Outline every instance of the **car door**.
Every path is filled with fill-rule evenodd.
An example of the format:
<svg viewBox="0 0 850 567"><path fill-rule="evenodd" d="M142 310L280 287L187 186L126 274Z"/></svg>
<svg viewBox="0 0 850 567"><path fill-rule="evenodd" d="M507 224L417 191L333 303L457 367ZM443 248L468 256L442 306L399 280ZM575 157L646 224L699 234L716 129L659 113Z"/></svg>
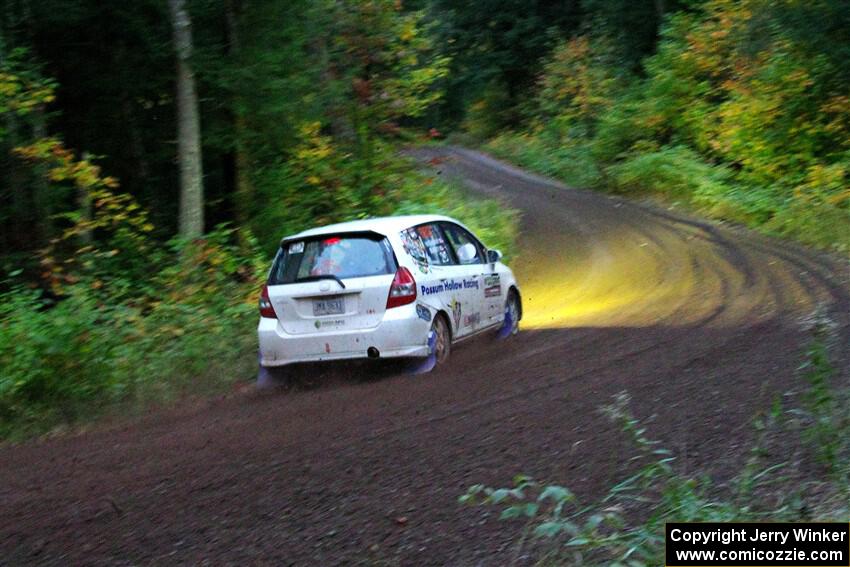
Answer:
<svg viewBox="0 0 850 567"><path fill-rule="evenodd" d="M472 270L458 262L453 248L449 243L439 223L425 223L414 228L424 245L431 269L431 275L435 282L428 293L437 297L442 306L450 315L453 333L456 338L462 337L471 333L478 327L477 323L480 319L480 304L475 288L479 283Z"/></svg>
<svg viewBox="0 0 850 567"><path fill-rule="evenodd" d="M468 308L461 321L461 325L466 333L472 333L490 325L491 319L486 308L484 289L485 249L481 244L469 231L457 224L449 222L440 222L440 226L451 248L459 277L463 278L463 285L467 294Z"/></svg>

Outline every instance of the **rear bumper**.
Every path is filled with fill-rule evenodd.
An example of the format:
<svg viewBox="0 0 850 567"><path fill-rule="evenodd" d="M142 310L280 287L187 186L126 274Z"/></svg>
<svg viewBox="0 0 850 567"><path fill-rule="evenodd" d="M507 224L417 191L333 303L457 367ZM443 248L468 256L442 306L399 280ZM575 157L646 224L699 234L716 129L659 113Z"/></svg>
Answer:
<svg viewBox="0 0 850 567"><path fill-rule="evenodd" d="M293 363L368 358L367 350L372 346L378 350L381 358L398 357L423 357L429 354L427 339L431 323L417 317L415 303L388 310L380 324L372 329L336 330L294 335L284 332L277 319L261 318L258 328L260 366L275 367Z"/></svg>

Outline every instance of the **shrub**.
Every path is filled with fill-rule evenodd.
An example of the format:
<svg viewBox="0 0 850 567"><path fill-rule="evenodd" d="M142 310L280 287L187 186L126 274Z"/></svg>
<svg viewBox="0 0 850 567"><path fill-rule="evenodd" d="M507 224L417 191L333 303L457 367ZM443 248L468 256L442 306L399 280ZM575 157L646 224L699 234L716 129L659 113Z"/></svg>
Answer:
<svg viewBox="0 0 850 567"><path fill-rule="evenodd" d="M614 189L622 193L653 194L664 196L668 198L687 201L696 193L713 194L728 192L727 184L730 176L726 170L706 163L694 152L682 146L674 146L647 153L637 153L624 161L607 169Z"/></svg>
<svg viewBox="0 0 850 567"><path fill-rule="evenodd" d="M144 284L135 284L146 293L127 298L122 285L116 291L100 270L63 286L63 296L50 302L40 293L15 286L0 299L0 437L20 437L86 421L118 408L140 408L169 401L189 393L206 393L246 377L255 364L255 300L259 262L256 255L243 255L231 242L234 238L232 230L218 229L202 241L172 244L167 267L151 274Z"/></svg>
<svg viewBox="0 0 850 567"><path fill-rule="evenodd" d="M548 143L543 136L527 134L504 133L488 142L484 147L498 157L512 161L518 165L548 176L557 178L572 186L582 188L591 188L600 187L602 183L602 173L597 162L593 157L590 144L578 142L571 145L564 143Z"/></svg>

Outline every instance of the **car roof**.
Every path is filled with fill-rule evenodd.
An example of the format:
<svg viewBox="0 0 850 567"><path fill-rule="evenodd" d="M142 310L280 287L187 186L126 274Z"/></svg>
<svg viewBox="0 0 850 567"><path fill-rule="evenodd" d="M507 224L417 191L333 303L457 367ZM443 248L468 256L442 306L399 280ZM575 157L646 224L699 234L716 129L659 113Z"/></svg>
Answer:
<svg viewBox="0 0 850 567"><path fill-rule="evenodd" d="M370 218L334 224L310 229L284 238L283 240L289 240L333 233L370 231L385 235L395 234L409 227L429 222L446 221L461 224L456 220L443 215L425 214L421 215L410 215Z"/></svg>

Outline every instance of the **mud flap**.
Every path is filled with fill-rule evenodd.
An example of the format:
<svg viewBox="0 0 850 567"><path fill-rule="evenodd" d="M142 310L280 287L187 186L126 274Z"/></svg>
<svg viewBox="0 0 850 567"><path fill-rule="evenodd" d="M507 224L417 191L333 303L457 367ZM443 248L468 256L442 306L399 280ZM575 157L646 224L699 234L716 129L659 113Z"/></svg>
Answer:
<svg viewBox="0 0 850 567"><path fill-rule="evenodd" d="M261 355L258 350L258 371L256 383L257 389L266 389L278 387L283 383L280 377L280 373L261 365L260 363Z"/></svg>
<svg viewBox="0 0 850 567"><path fill-rule="evenodd" d="M407 372L413 374L423 374L432 371L436 365L435 344L436 346L436 335L433 330L429 331L428 340L429 353L426 357L412 361L407 368Z"/></svg>
<svg viewBox="0 0 850 567"><path fill-rule="evenodd" d="M506 309L505 318L502 326L497 333L497 337L500 339L504 339L510 336L514 326L514 322L509 309Z"/></svg>

